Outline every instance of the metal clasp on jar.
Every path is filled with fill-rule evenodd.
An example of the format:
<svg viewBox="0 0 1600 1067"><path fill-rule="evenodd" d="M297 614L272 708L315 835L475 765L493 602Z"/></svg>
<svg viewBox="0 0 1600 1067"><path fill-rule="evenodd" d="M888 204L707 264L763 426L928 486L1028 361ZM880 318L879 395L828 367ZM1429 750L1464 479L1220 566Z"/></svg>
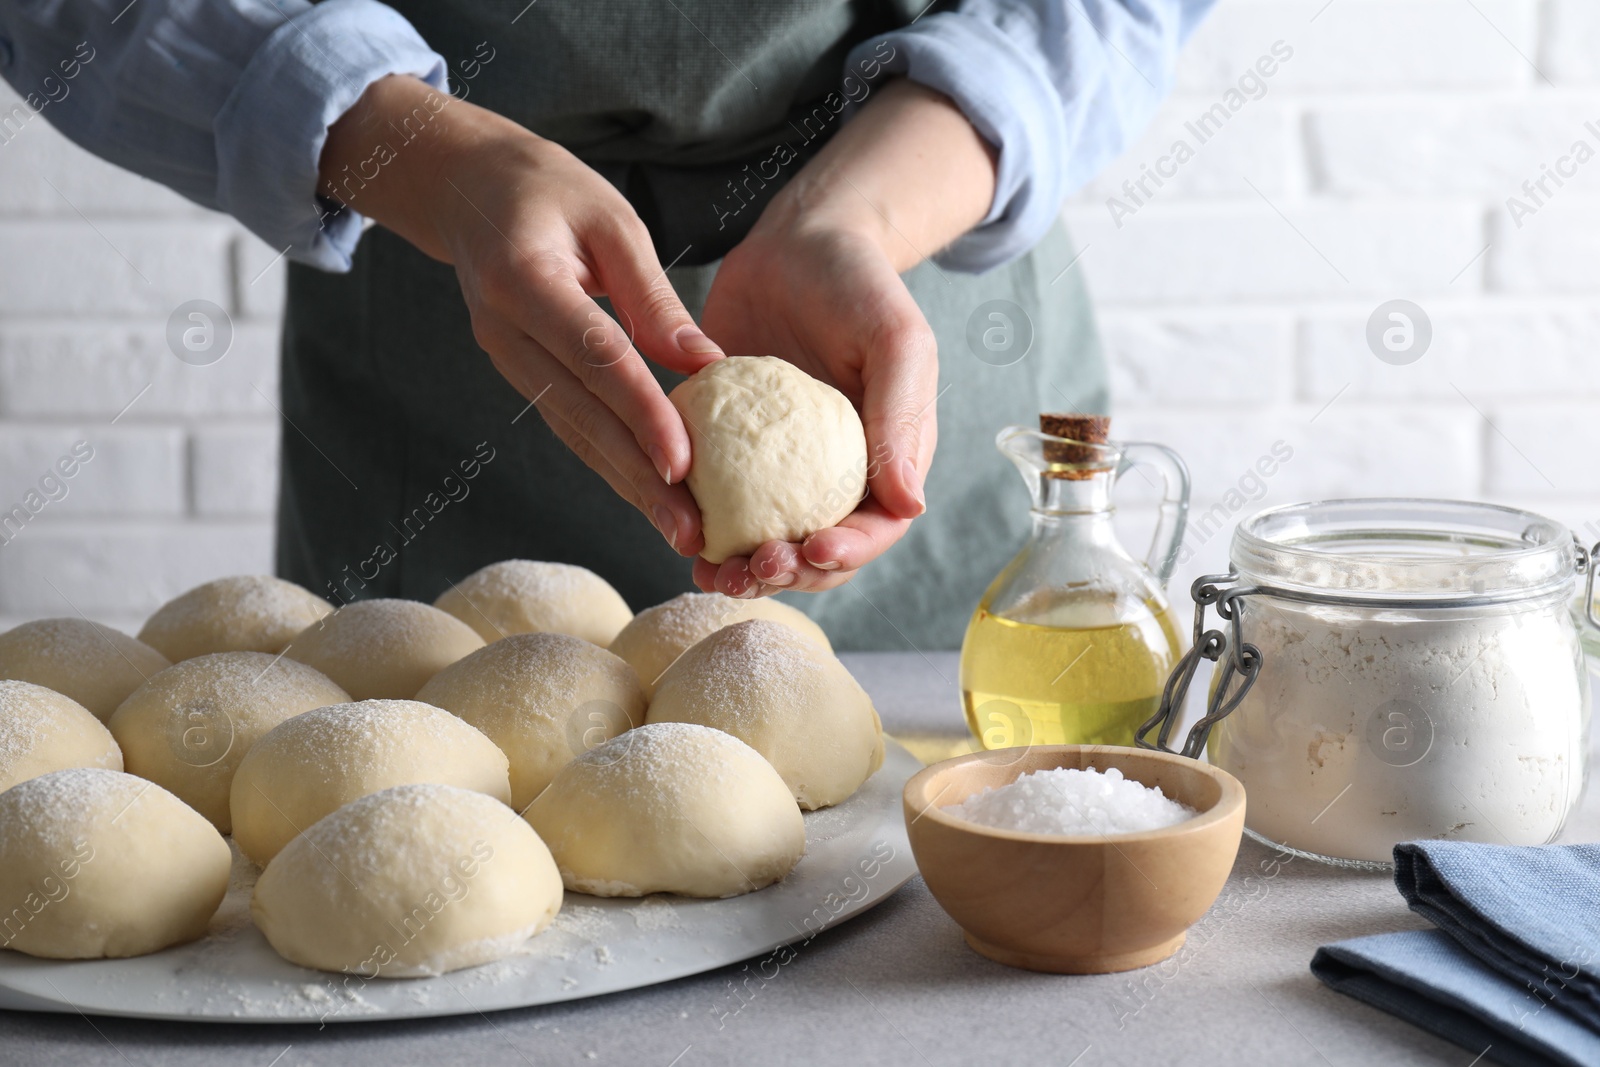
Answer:
<svg viewBox="0 0 1600 1067"><path fill-rule="evenodd" d="M1594 593L1597 568L1600 568L1600 541L1586 550L1574 537L1576 552L1575 570L1586 575L1584 594L1584 618L1590 626L1600 631L1600 618L1595 614Z"/></svg>
<svg viewBox="0 0 1600 1067"><path fill-rule="evenodd" d="M1167 682L1157 712L1135 732L1137 747L1173 753L1169 745L1170 735L1179 722L1190 685L1201 660L1220 662L1227 656L1208 702L1207 713L1191 728L1180 754L1197 760L1213 726L1236 708L1258 677L1262 660L1259 648L1243 641L1241 630L1243 598L1261 591L1256 587L1234 587L1240 576L1233 573L1200 576L1190 588L1195 605L1195 619L1191 649L1179 660ZM1206 607L1214 606L1220 618L1230 623L1231 639L1219 629L1205 630ZM1155 741L1148 740L1149 733L1159 727Z"/></svg>

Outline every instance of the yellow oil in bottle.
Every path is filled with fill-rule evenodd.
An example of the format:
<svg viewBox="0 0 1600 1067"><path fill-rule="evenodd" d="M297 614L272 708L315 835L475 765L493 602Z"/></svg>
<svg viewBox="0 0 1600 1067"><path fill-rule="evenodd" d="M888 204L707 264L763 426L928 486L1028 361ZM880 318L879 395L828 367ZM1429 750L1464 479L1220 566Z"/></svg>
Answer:
<svg viewBox="0 0 1600 1067"><path fill-rule="evenodd" d="M1005 616L990 612L987 600L978 607L966 633L961 660L961 685L968 726L985 750L1034 744L1089 744L1134 745L1134 731L1156 712L1166 680L1184 648L1171 609L1165 604L1083 594L1068 596L1056 592L1047 603L1034 602Z"/></svg>

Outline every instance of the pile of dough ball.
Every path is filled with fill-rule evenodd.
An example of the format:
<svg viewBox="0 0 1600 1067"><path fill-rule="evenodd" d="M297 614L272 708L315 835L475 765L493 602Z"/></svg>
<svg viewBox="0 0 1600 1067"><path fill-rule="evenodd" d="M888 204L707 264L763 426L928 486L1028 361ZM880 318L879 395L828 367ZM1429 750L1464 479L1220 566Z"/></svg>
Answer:
<svg viewBox="0 0 1600 1067"><path fill-rule="evenodd" d="M870 698L835 656L789 627L759 618L719 629L681 655L659 681L646 718L649 723L684 722L711 727L732 734L766 758L779 773L801 807L814 809L837 804L852 795L883 763L884 747L881 725Z"/></svg>
<svg viewBox="0 0 1600 1067"><path fill-rule="evenodd" d="M333 610L328 602L296 584L270 576L233 576L205 583L164 604L146 621L137 638L175 663L213 653L247 651L275 654L281 653L298 634Z"/></svg>
<svg viewBox="0 0 1600 1067"><path fill-rule="evenodd" d="M312 824L269 863L257 882L251 904L252 917L271 945L284 957L303 966L369 977L427 977L500 959L551 923L562 903L562 883L549 850L533 830L490 795L436 783L395 786L360 797Z"/></svg>
<svg viewBox="0 0 1600 1067"><path fill-rule="evenodd" d="M290 718L272 729L251 747L232 778L230 804L234 842L250 860L265 866L304 829L355 799L397 785L431 783L447 784L485 793L508 805L510 798L507 757L486 736L468 723L436 707L410 700L370 700L324 707Z"/></svg>
<svg viewBox="0 0 1600 1067"><path fill-rule="evenodd" d="M215 827L164 788L116 770L82 767L55 771L22 782L0 794L0 899L21 905L10 912L4 945L31 955L61 960L144 955L201 936L226 893L231 865L230 849Z"/></svg>
<svg viewBox="0 0 1600 1067"><path fill-rule="evenodd" d="M50 618L22 624L0 635L0 679L30 682L71 698L101 721L108 719L125 698L152 676L172 665L168 659L155 649L115 629L78 618Z"/></svg>
<svg viewBox="0 0 1600 1067"><path fill-rule="evenodd" d="M644 722L646 696L633 669L616 655L576 637L554 633L524 633L501 639L444 669L417 693L417 700L441 708L482 731L509 758L511 803L520 812L546 788L559 770L577 755Z"/></svg>
<svg viewBox="0 0 1600 1067"><path fill-rule="evenodd" d="M411 699L433 675L486 643L473 629L451 615L421 602L397 599L374 599L349 603L307 627L291 640L284 655L319 670L337 683L355 699Z"/></svg>
<svg viewBox="0 0 1600 1067"><path fill-rule="evenodd" d="M230 792L235 772L253 745L277 725L309 711L350 701L348 694L325 675L298 662L260 652L238 651L208 654L185 660L155 675L123 702L106 724L121 750L126 770L165 787L208 819L223 834L231 833Z"/></svg>
<svg viewBox="0 0 1600 1067"><path fill-rule="evenodd" d="M26 681L0 680L0 792L17 784L51 772L76 768L96 768L117 771L124 770L124 755L110 731L81 704L58 692Z"/></svg>
<svg viewBox="0 0 1600 1067"><path fill-rule="evenodd" d="M549 632L568 634L605 648L634 616L621 595L603 578L585 568L563 563L509 560L486 566L454 584L437 598L434 606L472 627L487 642L522 633Z"/></svg>
<svg viewBox="0 0 1600 1067"><path fill-rule="evenodd" d="M652 696L662 675L688 649L721 628L756 618L784 624L830 652L832 647L824 631L801 611L769 597L738 599L715 593L686 593L641 612L618 633L609 649L633 667L647 694Z"/></svg>
<svg viewBox="0 0 1600 1067"><path fill-rule="evenodd" d="M434 604L388 598L334 605L291 583L261 575L223 578L189 590L156 610L135 637L80 619L42 619L0 634L0 898L22 902L0 946L39 956L71 959L139 955L203 936L227 889L232 845L262 869L250 911L271 946L294 964L369 977L430 976L499 959L551 924L566 891L618 897L660 893L720 899L781 882L806 851L803 811L844 801L882 764L883 740L876 713L815 622L782 603L691 592L635 615L603 578L574 565L509 559L455 582Z"/></svg>
<svg viewBox="0 0 1600 1067"><path fill-rule="evenodd" d="M645 725L608 741L567 764L524 815L549 846L568 889L597 895L635 897L657 892L717 898L744 894L781 880L801 858L806 844L804 822L782 778L757 752L731 735L711 728L677 723Z"/></svg>

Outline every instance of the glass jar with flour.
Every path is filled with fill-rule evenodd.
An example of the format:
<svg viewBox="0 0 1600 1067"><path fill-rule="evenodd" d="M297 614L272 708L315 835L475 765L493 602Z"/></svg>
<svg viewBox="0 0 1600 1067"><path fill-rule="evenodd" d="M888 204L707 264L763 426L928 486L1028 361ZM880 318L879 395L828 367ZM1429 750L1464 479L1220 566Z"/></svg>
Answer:
<svg viewBox="0 0 1600 1067"><path fill-rule="evenodd" d="M1585 786L1590 693L1579 633L1569 605L1591 559L1564 526L1529 512L1483 504L1403 499L1367 499L1298 504L1264 511L1238 525L1230 548L1234 573L1197 581L1195 650L1179 667L1160 712L1140 731L1141 745L1164 745L1200 658L1220 660L1207 715L1190 735L1186 752L1195 757L1208 732L1210 761L1238 776L1248 792L1246 831L1257 839L1315 859L1355 866L1387 866L1398 841L1446 839L1525 845L1545 844L1557 836ZM1230 630L1202 632L1206 606L1215 607Z"/></svg>

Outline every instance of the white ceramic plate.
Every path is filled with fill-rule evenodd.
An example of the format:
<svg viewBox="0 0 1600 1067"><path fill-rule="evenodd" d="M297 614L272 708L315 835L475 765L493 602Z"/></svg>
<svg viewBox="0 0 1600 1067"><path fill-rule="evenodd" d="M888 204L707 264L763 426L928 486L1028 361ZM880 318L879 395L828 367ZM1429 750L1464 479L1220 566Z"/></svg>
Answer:
<svg viewBox="0 0 1600 1067"><path fill-rule="evenodd" d="M559 1002L657 984L754 957L764 974L793 960L816 933L875 906L916 873L900 809L903 784L921 765L901 746L888 740L884 766L846 804L806 815L808 852L790 876L776 886L729 900L705 901L660 895L631 901L569 894L553 927L529 941L520 953L491 964L433 978L370 980L303 969L280 958L249 921L250 865L236 862L235 879L206 939L155 954L123 960L51 961L0 951L0 1008L219 1022L345 1022L467 1014Z"/></svg>

